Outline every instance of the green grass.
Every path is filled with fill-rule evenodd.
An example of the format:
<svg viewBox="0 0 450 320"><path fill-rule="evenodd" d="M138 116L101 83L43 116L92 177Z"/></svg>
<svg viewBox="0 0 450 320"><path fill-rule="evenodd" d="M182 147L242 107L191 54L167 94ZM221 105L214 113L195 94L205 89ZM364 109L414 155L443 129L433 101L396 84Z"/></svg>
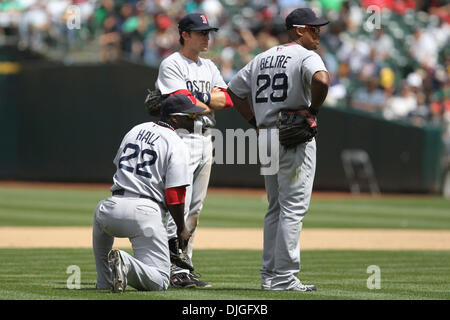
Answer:
<svg viewBox="0 0 450 320"><path fill-rule="evenodd" d="M172 288L165 292L139 292L129 287L124 294L112 294L107 291L95 290L96 274L92 251L88 249L0 249L2 271L0 275L0 299L60 300L79 299L98 300L125 299L176 300L300 300L346 299L395 300L450 299L450 252L424 251L303 251L301 279L306 283L314 283L319 291L306 293L292 292L267 292L259 289L260 250L197 250L194 259L197 269L201 271L203 279L213 282L214 286L209 288L182 290ZM70 275L65 272L70 265L78 265L81 271L81 290L67 290L67 280ZM371 274L366 273L369 265L378 265L381 271L381 289L369 290L367 286L367 280Z"/></svg>
<svg viewBox="0 0 450 320"><path fill-rule="evenodd" d="M96 271L91 249L0 249L0 299L26 300L68 300L72 299L103 300L121 299L146 300L283 300L310 299L317 300L330 299L404 300L413 299L450 299L450 251L302 251L302 282L316 284L319 291L310 293L260 291L259 273L261 252L254 250L195 250L194 263L205 279L214 283L212 288L185 290L170 289L166 292L138 292L131 288L121 295L95 290ZM342 199L318 197L311 202L310 211L304 220L306 228L393 228L450 230L450 201L439 197L425 196L400 196L396 197L350 197ZM91 226L93 211L99 201L109 196L108 190L90 190L46 188L4 187L0 188L0 226ZM212 193L207 197L200 221L202 227L236 227L261 228L267 205L265 198L224 195ZM65 272L69 265L78 265L81 270L81 290L69 290L65 284L70 275ZM369 275L366 268L375 264L381 268L381 290L369 290L366 285Z"/></svg>
<svg viewBox="0 0 450 320"><path fill-rule="evenodd" d="M416 229L450 229L450 200L439 197L425 196L374 197L350 197L342 199L330 198L318 198L311 201L310 210L303 221L308 228L393 228ZM99 200L106 198L111 194L106 190L50 189L0 187L0 225L5 226L90 226L92 222L92 214ZM200 220L201 226L212 227L237 228L241 227L252 228L262 228L264 216L267 206L265 197L239 197L214 193L207 196Z"/></svg>
<svg viewBox="0 0 450 320"><path fill-rule="evenodd" d="M108 195L108 191L64 189L13 188L0 187L0 225L7 226L85 226L92 225L92 214L96 206L97 202Z"/></svg>

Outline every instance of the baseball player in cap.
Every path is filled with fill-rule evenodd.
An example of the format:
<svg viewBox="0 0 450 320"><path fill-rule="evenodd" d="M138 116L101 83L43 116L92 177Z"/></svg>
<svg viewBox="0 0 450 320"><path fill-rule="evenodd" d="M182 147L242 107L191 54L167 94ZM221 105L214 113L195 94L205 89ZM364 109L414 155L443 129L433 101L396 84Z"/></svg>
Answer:
<svg viewBox="0 0 450 320"><path fill-rule="evenodd" d="M165 290L169 287L171 265L170 261L167 232L163 222L168 210L176 225L176 233L180 248L185 248L190 237L190 233L186 227L184 219L184 211L186 187L191 183L188 168L189 156L187 148L174 129L182 129L191 133L194 128L193 115L204 112L204 108L195 106L189 98L184 95L173 95L163 102L160 121L142 123L131 129L123 138L114 161L117 169L113 177L112 196L99 202L94 212L93 231L93 248L97 272L97 289L109 289L113 292L124 292L127 284L138 290ZM128 237L132 245L134 256L122 250L112 249L114 237Z"/></svg>
<svg viewBox="0 0 450 320"><path fill-rule="evenodd" d="M226 90L227 86L218 69L211 60L200 57L201 53L207 51L210 33L219 29L209 25L207 18L203 13L193 13L185 16L179 22L179 29L181 49L164 59L160 65L158 77L155 85L163 95L178 94L185 94L191 99L195 105L208 108L211 112L197 116L195 120L196 129L194 133L180 134L190 152L189 171L191 175L190 187L188 187L186 195L186 226L194 236L199 217L207 191L212 163L212 144L210 128L215 125L214 110L232 107L232 102ZM173 269L171 283L175 287L184 287L184 283L194 282L199 287L212 286L209 282L201 281L194 273L187 270ZM170 241L170 247L172 251L176 250L176 229L172 219L169 219L167 227ZM193 240L192 236L187 249L188 256L192 257Z"/></svg>
<svg viewBox="0 0 450 320"><path fill-rule="evenodd" d="M318 48L320 36L320 27L328 23L328 21L318 18L311 9L304 8L293 10L286 18L286 28L291 42L276 46L258 55L236 74L230 82L228 90L237 109L243 117L257 125L259 129L277 130L280 114L287 112L292 116L304 116L308 121L308 126L317 126L316 117L328 91L329 76L322 60L314 51ZM264 244L261 271L261 288L265 290L281 290L312 291L316 290L316 286L303 284L296 276L300 271L300 250L299 239L303 219L308 210L315 172L316 160L316 143L314 138L286 146L282 143L281 128L279 134L280 141L279 152L279 169L276 174L264 176L269 205L264 222ZM247 98L251 96L252 106Z"/></svg>

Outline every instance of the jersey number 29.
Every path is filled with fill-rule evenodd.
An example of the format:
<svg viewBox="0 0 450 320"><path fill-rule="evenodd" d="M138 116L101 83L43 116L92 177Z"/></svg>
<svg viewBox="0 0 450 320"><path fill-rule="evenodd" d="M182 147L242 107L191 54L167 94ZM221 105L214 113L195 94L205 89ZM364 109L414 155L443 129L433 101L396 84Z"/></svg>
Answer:
<svg viewBox="0 0 450 320"><path fill-rule="evenodd" d="M266 74L262 74L258 75L257 80L256 79L258 88L255 95L255 103L264 103L268 102L269 98L273 102L280 102L284 101L287 97L288 83L288 76L284 73L276 73L271 80L270 75ZM267 95L264 96L264 91L271 85L272 93L267 97Z"/></svg>
<svg viewBox="0 0 450 320"><path fill-rule="evenodd" d="M145 149L141 151L138 145L129 143L123 148L123 154L129 149L134 150L134 152L125 156L121 157L119 160L119 168L123 169L129 172L133 172L136 168L136 174L144 177L151 178L152 174L149 172L141 170L145 167L153 165L157 159L157 155L155 151L149 149ZM140 159L144 160L144 156L147 155L151 157L151 159L137 164L135 168L130 166L129 160L133 159L139 156L140 153Z"/></svg>

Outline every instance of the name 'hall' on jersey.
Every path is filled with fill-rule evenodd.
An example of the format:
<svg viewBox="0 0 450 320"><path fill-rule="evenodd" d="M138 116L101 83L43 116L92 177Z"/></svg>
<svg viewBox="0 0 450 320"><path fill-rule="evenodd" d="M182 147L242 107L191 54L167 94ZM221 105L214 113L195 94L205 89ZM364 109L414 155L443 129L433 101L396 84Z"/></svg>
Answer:
<svg viewBox="0 0 450 320"><path fill-rule="evenodd" d="M159 135L147 130L141 129L136 136L136 141L143 141L152 146L153 146L155 141L161 137Z"/></svg>

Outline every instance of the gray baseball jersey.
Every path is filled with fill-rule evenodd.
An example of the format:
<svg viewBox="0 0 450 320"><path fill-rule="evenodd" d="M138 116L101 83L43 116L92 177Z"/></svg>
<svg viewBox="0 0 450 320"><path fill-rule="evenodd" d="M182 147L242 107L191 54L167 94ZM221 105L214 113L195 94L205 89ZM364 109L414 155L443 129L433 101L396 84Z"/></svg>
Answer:
<svg viewBox="0 0 450 320"><path fill-rule="evenodd" d="M177 51L165 59L161 63L157 80L155 86L160 90L162 94L169 94L175 91L183 89L193 92L195 91L208 93L215 87L224 88L228 88L215 64L210 60L199 57L197 62L190 60ZM202 121L202 126L211 127L215 125L214 116L212 112L212 117L204 116L197 116L198 119Z"/></svg>
<svg viewBox="0 0 450 320"><path fill-rule="evenodd" d="M308 107L311 103L311 96L310 89L312 77L317 71L327 71L323 62L319 55L313 51L308 50L295 43L287 44L276 46L258 55L243 68L238 73L229 84L229 87L233 93L242 98L246 98L251 94L251 99L257 124L260 126L269 127L274 125L276 121L278 112L282 109L288 109L297 110Z"/></svg>
<svg viewBox="0 0 450 320"><path fill-rule="evenodd" d="M184 143L174 130L170 128L162 126L154 122L147 122L136 126L129 131L124 137L114 160L117 170L113 179L114 183L110 191L121 189L137 194L148 196L155 199L161 203L165 203L165 189L190 184L190 180L188 171L189 153Z"/></svg>

